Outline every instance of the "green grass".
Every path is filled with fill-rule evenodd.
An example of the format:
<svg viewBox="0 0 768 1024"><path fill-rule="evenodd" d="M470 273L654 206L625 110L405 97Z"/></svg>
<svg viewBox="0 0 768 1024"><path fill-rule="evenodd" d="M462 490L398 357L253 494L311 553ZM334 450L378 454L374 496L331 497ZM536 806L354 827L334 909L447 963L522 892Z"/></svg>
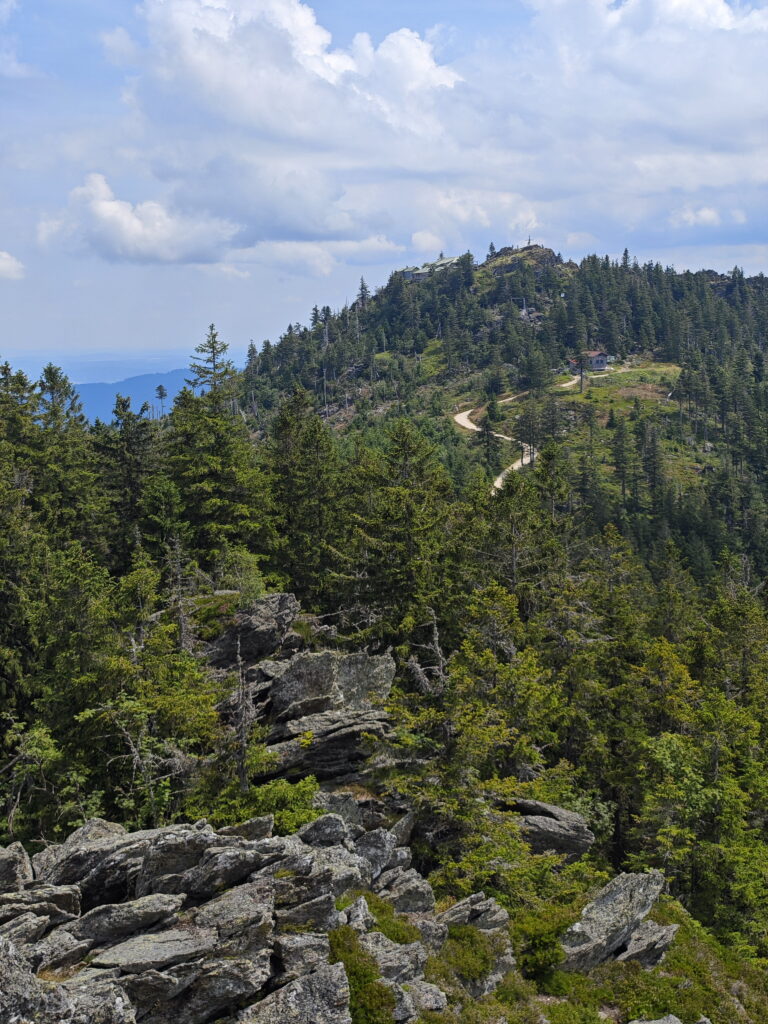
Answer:
<svg viewBox="0 0 768 1024"><path fill-rule="evenodd" d="M438 339L432 339L426 346L421 357L421 361L422 369L427 380L442 373L446 370L446 362L444 357L442 340Z"/></svg>

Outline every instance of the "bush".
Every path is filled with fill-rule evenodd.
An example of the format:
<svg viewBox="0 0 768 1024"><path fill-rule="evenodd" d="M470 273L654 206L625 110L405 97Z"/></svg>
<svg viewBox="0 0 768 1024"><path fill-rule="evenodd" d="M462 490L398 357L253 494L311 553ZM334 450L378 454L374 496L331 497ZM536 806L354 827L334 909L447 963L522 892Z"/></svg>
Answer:
<svg viewBox="0 0 768 1024"><path fill-rule="evenodd" d="M396 912L392 905L380 896L368 891L355 891L345 894L337 903L337 909L342 910L352 905L360 896L364 896L370 912L376 921L376 929L392 941L401 944L408 944L414 942L421 941L421 934L417 928Z"/></svg>
<svg viewBox="0 0 768 1024"><path fill-rule="evenodd" d="M392 1024L393 1016L396 1000L393 991L381 983L378 965L374 959L362 949L356 932L348 926L343 926L329 933L331 963L343 962L346 971L350 989L350 1011L353 1024Z"/></svg>

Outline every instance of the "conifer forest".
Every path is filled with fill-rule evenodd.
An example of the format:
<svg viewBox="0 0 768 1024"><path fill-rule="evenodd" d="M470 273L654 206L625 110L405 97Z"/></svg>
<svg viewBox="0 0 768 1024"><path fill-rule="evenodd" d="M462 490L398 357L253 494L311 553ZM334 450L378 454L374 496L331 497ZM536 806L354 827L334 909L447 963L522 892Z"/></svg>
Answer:
<svg viewBox="0 0 768 1024"><path fill-rule="evenodd" d="M489 951L462 921L424 969L449 1002L398 1017L349 924L330 931L332 961L346 965L354 1024L401 1020L573 1024L676 1018L681 1024L768 1022L768 278L743 273L679 272L658 264L590 255L577 264L540 245L491 249L419 276L396 270L381 289L361 282L355 300L339 310L320 305L274 340L251 346L245 366L237 366L214 323L191 341L187 387L140 407L118 394L110 422L86 420L75 387L54 364L33 380L7 363L0 367L0 845L44 852L95 818L138 832L204 819L219 831L271 814L277 836L289 836L319 819L332 776L351 794L410 816L412 865L433 888L439 911L480 891L507 913L515 966L499 985L462 1001L452 995ZM275 594L295 596L294 649L393 661L392 685L379 701L375 726L359 726L348 766L340 743L332 772L319 754L317 729L302 728L289 765L260 709L259 687L280 662L264 662L257 682L245 648L219 656L236 620ZM562 936L611 878L660 871L665 888L652 913L655 924L679 928L659 967L614 959L582 973L565 969ZM594 839L579 857L528 841L521 814L528 803L578 814ZM415 941L379 895L367 904L393 942ZM176 1020L238 1019L232 1008ZM303 699L303 716L323 714L315 695ZM591 368L597 351L608 356L607 370Z"/></svg>

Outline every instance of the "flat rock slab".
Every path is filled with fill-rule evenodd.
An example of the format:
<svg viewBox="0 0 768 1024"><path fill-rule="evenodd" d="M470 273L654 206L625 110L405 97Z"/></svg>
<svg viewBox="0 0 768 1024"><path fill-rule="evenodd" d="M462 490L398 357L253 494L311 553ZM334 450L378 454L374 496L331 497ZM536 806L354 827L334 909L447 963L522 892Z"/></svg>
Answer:
<svg viewBox="0 0 768 1024"><path fill-rule="evenodd" d="M77 939L91 940L93 944L109 941L116 941L137 931L149 928L180 909L186 898L182 895L157 895L146 896L123 904L109 904L95 908L67 926L67 930Z"/></svg>
<svg viewBox="0 0 768 1024"><path fill-rule="evenodd" d="M95 967L115 967L125 974L131 974L153 969L157 970L205 955L215 949L218 941L218 934L215 929L207 928L185 929L171 929L153 934L136 936L96 955L92 962Z"/></svg>

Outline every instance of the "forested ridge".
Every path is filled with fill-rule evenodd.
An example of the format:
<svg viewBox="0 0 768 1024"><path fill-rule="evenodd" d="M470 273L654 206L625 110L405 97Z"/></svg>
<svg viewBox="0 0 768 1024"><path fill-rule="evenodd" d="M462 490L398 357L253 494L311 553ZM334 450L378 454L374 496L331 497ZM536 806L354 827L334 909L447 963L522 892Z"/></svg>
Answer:
<svg viewBox="0 0 768 1024"><path fill-rule="evenodd" d="M342 650L393 651L398 666L390 738L371 746L377 788L409 801L431 837L414 851L437 891L457 896L483 889L503 902L518 923L520 961L531 979L553 979L556 935L598 883L619 870L661 869L677 913L706 927L746 972L768 963L768 379L768 286L763 275L692 273L590 255L577 266L538 246L492 251L480 266L467 253L454 267L413 282L398 271L374 294L363 281L354 303L337 312L322 306L235 368L214 325L191 358L190 385L161 416L118 396L111 423L86 423L73 385L52 365L35 382L6 364L0 370L0 842L45 843L97 814L136 829L203 814L222 826L275 808L293 824L312 818L313 780L271 780L260 729L216 710L238 681L210 670L199 651L225 628L235 610L267 592L290 591L302 602L307 625ZM598 840L587 859L567 866L527 850L510 807L523 796L583 813ZM556 387L591 348L617 357L613 369L568 391ZM491 480L520 453L494 431L536 448L536 461L492 492ZM466 437L451 420L458 407L479 408L480 433Z"/></svg>

